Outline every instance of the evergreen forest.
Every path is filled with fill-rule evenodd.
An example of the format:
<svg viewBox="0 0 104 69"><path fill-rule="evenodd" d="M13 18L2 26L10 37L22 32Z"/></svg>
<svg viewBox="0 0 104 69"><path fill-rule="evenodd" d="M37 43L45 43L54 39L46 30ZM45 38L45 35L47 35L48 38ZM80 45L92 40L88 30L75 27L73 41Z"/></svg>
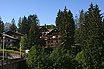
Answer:
<svg viewBox="0 0 104 69"><path fill-rule="evenodd" d="M71 10L68 10L66 6L65 6L64 10L59 10L56 17L56 22L55 20L56 25L50 25L46 26L50 29L51 29L55 28L59 30L60 40L60 42L58 46L54 48L48 47L50 48L45 48L45 40L41 39L40 38L39 28L40 24L38 17L36 14L30 15L28 17L24 16L25 17L20 17L18 21L18 28L16 25L14 17L11 22L11 25L10 30L15 32L17 31L20 33L24 34L24 35L20 42L22 46L21 45L22 50L30 49L28 50L30 50L26 60L26 65L29 67L26 69L104 69L104 18L97 4L95 5L94 5L91 3L87 11L81 10L78 17L77 14L74 18L72 11L71 13ZM0 17L0 32L1 34L4 30L4 24Z"/></svg>

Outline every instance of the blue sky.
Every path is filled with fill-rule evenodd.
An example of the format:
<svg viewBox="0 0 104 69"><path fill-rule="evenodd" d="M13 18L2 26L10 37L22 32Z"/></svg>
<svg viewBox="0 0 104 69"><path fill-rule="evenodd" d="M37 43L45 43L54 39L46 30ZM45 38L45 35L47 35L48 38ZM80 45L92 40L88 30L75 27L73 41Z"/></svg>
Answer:
<svg viewBox="0 0 104 69"><path fill-rule="evenodd" d="M98 4L99 7L102 12L104 12L104 0L0 0L0 15L2 19L5 22L3 23L7 22L11 22L12 18L14 18L16 22L17 25L19 17L28 16L31 14L37 14L38 17L40 21L40 25L49 24L55 24L55 20L59 9L63 10L66 4L67 9L70 9L72 12L74 17L77 14L79 14L79 11L82 9L84 9L85 12L89 7L89 6L91 3L91 1L94 5L97 4Z"/></svg>

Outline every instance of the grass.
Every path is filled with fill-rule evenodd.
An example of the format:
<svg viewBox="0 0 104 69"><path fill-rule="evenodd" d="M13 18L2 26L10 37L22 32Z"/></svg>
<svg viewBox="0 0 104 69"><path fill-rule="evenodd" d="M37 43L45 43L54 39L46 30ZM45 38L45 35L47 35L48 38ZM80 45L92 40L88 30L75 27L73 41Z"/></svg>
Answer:
<svg viewBox="0 0 104 69"><path fill-rule="evenodd" d="M8 50L4 49L4 52L9 53L21 54L20 53L20 51ZM0 52L3 52L3 49L0 48ZM25 52L21 52L22 56L24 53Z"/></svg>

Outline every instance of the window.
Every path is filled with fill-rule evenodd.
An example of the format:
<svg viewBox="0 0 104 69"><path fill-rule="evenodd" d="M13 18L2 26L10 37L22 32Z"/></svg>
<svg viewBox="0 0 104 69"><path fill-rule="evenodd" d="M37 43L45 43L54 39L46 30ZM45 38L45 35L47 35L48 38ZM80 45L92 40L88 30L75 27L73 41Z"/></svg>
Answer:
<svg viewBox="0 0 104 69"><path fill-rule="evenodd" d="M47 42L50 43L50 41Z"/></svg>
<svg viewBox="0 0 104 69"><path fill-rule="evenodd" d="M53 41L50 42L53 43Z"/></svg>
<svg viewBox="0 0 104 69"><path fill-rule="evenodd" d="M58 34L56 37L58 38Z"/></svg>

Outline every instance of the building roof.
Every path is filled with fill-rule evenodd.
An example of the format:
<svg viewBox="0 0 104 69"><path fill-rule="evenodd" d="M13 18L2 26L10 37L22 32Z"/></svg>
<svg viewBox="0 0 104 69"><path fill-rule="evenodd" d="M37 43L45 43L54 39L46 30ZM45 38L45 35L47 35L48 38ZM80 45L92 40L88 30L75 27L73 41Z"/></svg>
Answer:
<svg viewBox="0 0 104 69"><path fill-rule="evenodd" d="M3 33L1 34L4 35L6 37L10 38L11 39L18 40L18 38L16 38L7 34Z"/></svg>
<svg viewBox="0 0 104 69"><path fill-rule="evenodd" d="M53 32L59 32L57 29L50 29L52 30L48 30L51 31L46 35L52 35ZM58 34L59 33L57 33L57 34Z"/></svg>
<svg viewBox="0 0 104 69"><path fill-rule="evenodd" d="M54 29L48 29L49 33L50 32Z"/></svg>
<svg viewBox="0 0 104 69"><path fill-rule="evenodd" d="M17 32L9 31L8 32L4 32L0 34L0 37L3 37L3 35L8 38L16 40L20 40L17 38L16 38L13 36L11 35L22 36L24 35L22 34Z"/></svg>
<svg viewBox="0 0 104 69"><path fill-rule="evenodd" d="M24 35L18 32L10 31L7 32L5 32L5 34L12 35L14 34L19 36L23 36Z"/></svg>
<svg viewBox="0 0 104 69"><path fill-rule="evenodd" d="M45 32L49 30L44 26L40 26L38 29L42 32Z"/></svg>

